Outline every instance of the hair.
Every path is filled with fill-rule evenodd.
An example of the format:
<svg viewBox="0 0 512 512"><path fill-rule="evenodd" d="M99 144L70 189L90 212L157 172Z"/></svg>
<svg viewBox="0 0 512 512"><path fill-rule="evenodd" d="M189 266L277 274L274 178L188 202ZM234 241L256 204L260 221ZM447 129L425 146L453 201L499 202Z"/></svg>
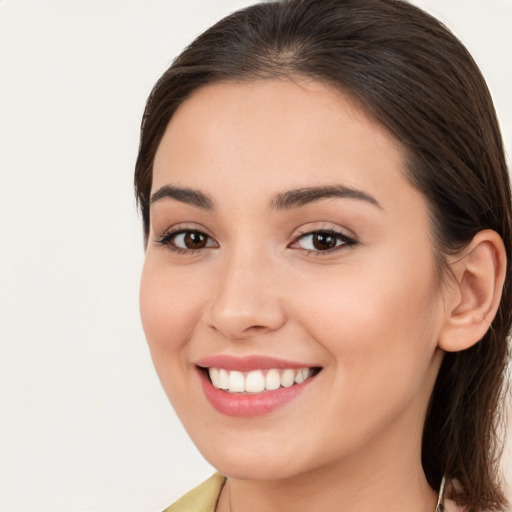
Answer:
<svg viewBox="0 0 512 512"><path fill-rule="evenodd" d="M424 427L422 450L422 465L429 484L437 490L443 475L456 485L452 486L453 499L469 512L504 509L506 501L500 486L499 461L503 445L500 441L504 422L505 372L508 359L507 338L511 324L512 298L510 279L512 245L510 184L499 127L490 94L479 69L462 43L438 20L402 0L284 0L257 4L229 15L196 38L176 59L155 85L148 99L142 122L140 145L135 172L136 197L141 210L146 241L149 233L149 208L154 156L167 126L177 108L200 87L220 81L248 81L303 78L321 81L347 94L399 140L408 157L407 178L425 196L430 208L435 253L442 276L446 267L446 255L459 253L480 230L493 229L502 237L507 253L506 279L499 309L490 329L479 343L464 351L445 354L431 398Z"/></svg>

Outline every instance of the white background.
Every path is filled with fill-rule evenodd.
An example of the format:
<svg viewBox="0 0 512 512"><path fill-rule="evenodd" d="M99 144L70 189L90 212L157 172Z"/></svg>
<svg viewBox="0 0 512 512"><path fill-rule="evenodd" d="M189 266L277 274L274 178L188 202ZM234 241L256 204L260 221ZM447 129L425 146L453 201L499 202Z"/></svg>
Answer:
<svg viewBox="0 0 512 512"><path fill-rule="evenodd" d="M138 280L143 257L141 230L132 194L132 174L137 149L140 118L149 89L175 56L194 36L228 12L253 2L245 0L0 0L0 361L0 512L157 512L212 472L191 444L169 406L153 370L138 317ZM512 136L512 0L417 0L419 4L442 18L469 47L490 83L510 156Z"/></svg>

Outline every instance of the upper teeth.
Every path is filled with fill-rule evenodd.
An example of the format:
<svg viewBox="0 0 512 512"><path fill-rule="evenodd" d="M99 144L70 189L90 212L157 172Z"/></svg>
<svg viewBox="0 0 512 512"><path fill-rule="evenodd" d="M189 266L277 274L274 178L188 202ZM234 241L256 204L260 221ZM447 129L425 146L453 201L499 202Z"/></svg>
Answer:
<svg viewBox="0 0 512 512"><path fill-rule="evenodd" d="M260 370L256 370L248 372L243 372L212 367L208 369L210 378L214 387L218 389L226 390L231 393L240 392L257 393L266 390L274 390L280 387L289 387L295 384L299 384L311 376L311 368L277 370L279 369Z"/></svg>

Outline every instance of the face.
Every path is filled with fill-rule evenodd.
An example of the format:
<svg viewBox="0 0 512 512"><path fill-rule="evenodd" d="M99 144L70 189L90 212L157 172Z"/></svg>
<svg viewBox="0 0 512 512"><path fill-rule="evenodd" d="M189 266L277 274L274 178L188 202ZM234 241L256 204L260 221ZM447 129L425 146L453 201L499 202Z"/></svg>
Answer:
<svg viewBox="0 0 512 512"><path fill-rule="evenodd" d="M150 233L141 285L141 317L153 359L165 391L188 432L204 456L223 473L237 478L278 479L335 467L353 472L355 462L373 466L413 454L418 460L424 416L440 362L436 339L443 317L442 298L436 273L427 202L405 177L407 159L401 147L386 130L366 116L350 98L318 82L266 81L251 83L219 83L199 89L175 112L158 149L154 164Z"/></svg>

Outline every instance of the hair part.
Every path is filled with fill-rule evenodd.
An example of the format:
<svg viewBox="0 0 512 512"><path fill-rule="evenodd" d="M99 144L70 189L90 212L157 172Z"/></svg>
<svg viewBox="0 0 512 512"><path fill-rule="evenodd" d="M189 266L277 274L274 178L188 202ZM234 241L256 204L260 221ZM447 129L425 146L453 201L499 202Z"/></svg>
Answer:
<svg viewBox="0 0 512 512"><path fill-rule="evenodd" d="M441 271L446 270L446 255L459 253L480 230L493 229L503 238L507 254L507 275L500 306L491 328L480 342L465 351L445 354L428 409L423 438L422 463L428 481L433 488L438 488L443 475L459 484L453 490L453 498L469 512L504 509L506 501L499 483L499 458L502 448L498 435L504 411L505 369L509 356L507 342L512 316L512 292L510 284L512 244L510 184L499 127L490 94L481 73L467 50L453 34L436 19L402 0L286 0L257 4L229 15L202 34L185 49L158 81L150 94L142 122L140 146L135 171L135 191L142 215L146 240L149 232L149 207L154 157L167 126L177 108L198 88L220 81L254 81L267 79L303 77L324 82L352 97L376 120L390 131L402 145L409 158L407 178L427 199L431 212L434 247Z"/></svg>

